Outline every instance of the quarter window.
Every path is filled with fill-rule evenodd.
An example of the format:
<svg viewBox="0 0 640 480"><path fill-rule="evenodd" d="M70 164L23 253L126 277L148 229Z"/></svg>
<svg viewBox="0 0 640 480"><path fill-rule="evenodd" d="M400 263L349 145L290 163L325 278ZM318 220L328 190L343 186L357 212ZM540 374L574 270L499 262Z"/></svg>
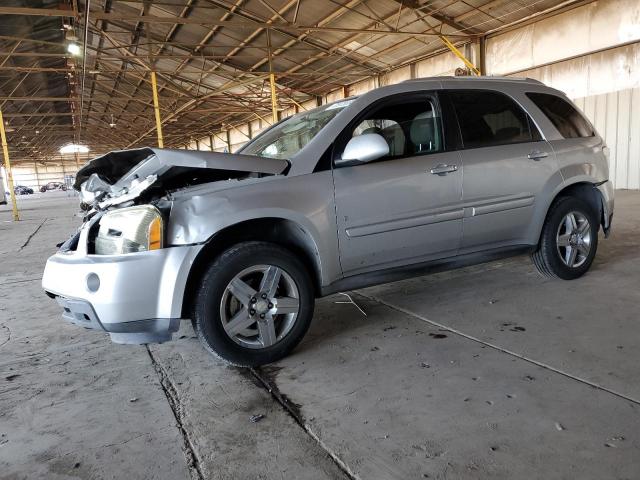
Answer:
<svg viewBox="0 0 640 480"><path fill-rule="evenodd" d="M457 116L460 127L464 148L477 148L498 145L536 141L540 139L539 133L532 124L526 112L510 98L502 93L476 90L474 91L451 91L449 94Z"/></svg>
<svg viewBox="0 0 640 480"><path fill-rule="evenodd" d="M428 98L423 97L419 99L414 98L410 99L406 98L391 102L385 102L383 106L372 111L361 120L352 131L351 138L363 134L375 133L381 135L389 145L389 158L398 158L416 155L438 152L443 150L443 143L441 121L439 114L434 102Z"/></svg>
<svg viewBox="0 0 640 480"><path fill-rule="evenodd" d="M559 96L541 93L527 93L527 95L536 105L550 120L564 138L569 138L592 137L595 133L589 122L585 119L581 113L568 102Z"/></svg>

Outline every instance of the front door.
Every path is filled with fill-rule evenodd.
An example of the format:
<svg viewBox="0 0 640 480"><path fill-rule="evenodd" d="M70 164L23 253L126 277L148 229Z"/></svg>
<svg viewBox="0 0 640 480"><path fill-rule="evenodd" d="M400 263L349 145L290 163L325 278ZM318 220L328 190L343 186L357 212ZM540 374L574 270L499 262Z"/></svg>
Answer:
<svg viewBox="0 0 640 480"><path fill-rule="evenodd" d="M382 101L365 112L363 116L355 121L342 136L346 140L365 133L376 133L383 136L389 145L389 156L372 162L346 167L333 167L341 265L345 276L381 269L421 262L456 254L460 245L462 229L462 175L459 152L446 152L439 106L435 95L414 93L396 96ZM341 155L339 139L335 153L337 157Z"/></svg>

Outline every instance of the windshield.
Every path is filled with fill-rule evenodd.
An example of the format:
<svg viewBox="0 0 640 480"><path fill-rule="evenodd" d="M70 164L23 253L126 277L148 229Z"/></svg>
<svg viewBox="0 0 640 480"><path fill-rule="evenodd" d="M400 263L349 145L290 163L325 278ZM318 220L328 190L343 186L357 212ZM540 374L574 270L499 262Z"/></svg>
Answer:
<svg viewBox="0 0 640 480"><path fill-rule="evenodd" d="M285 120L246 145L240 152L245 155L253 155L281 159L289 159L309 143L321 130L326 124L355 99L349 99L323 106L307 112L300 113Z"/></svg>

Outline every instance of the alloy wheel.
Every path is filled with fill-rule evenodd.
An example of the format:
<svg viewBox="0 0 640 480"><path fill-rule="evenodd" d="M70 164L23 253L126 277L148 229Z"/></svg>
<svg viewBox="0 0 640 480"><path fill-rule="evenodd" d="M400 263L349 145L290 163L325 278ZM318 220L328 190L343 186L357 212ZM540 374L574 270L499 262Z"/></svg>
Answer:
<svg viewBox="0 0 640 480"><path fill-rule="evenodd" d="M292 329L297 319L300 307L299 290L291 276L281 268L273 265L255 265L241 271L229 282L222 296L220 306L220 317L226 334L236 343L246 348L259 349L269 347L281 341Z"/></svg>
<svg viewBox="0 0 640 480"><path fill-rule="evenodd" d="M558 227L556 238L556 244L558 253L563 263L571 268L578 268L586 262L590 252L592 240L591 235L591 227L588 218L583 214L576 211L572 211L565 216Z"/></svg>

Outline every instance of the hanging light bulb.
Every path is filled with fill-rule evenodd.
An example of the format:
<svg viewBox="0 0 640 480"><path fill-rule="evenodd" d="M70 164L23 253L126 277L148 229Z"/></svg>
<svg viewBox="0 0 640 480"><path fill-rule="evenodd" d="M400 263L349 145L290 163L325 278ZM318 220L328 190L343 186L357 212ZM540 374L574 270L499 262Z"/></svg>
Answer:
<svg viewBox="0 0 640 480"><path fill-rule="evenodd" d="M111 122L109 124L110 127L112 128L116 127L116 123L115 123L113 114L111 114Z"/></svg>

